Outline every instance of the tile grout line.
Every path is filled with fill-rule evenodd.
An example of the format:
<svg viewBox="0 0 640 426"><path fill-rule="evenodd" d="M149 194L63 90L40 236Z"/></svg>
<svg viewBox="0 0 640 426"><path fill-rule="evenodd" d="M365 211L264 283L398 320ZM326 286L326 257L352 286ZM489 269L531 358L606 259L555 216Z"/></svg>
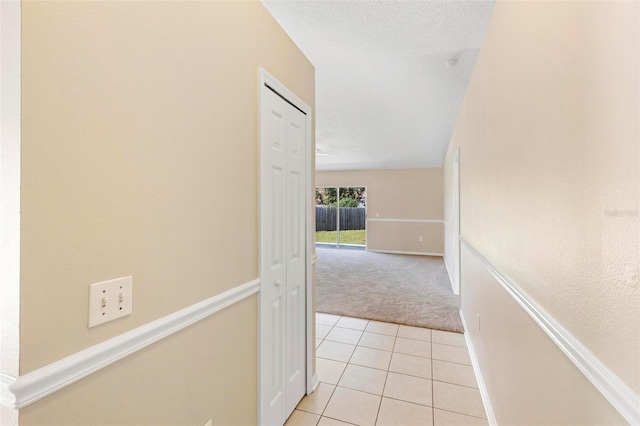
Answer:
<svg viewBox="0 0 640 426"><path fill-rule="evenodd" d="M359 426L353 423L347 422L343 420L342 420L327 416L322 416L321 419L323 418L335 420L339 422L344 423L348 425Z"/></svg>
<svg viewBox="0 0 640 426"><path fill-rule="evenodd" d="M471 386L459 384L460 383L454 383L449 381L439 380L432 379L432 381L437 381L437 382L451 385L463 387L471 389L475 389L478 390L479 388Z"/></svg>
<svg viewBox="0 0 640 426"><path fill-rule="evenodd" d="M432 425L435 426L435 406L434 385L433 387L434 377L433 366L434 362L433 357L433 331L431 331L430 334L431 339L430 344L431 355L430 364L431 368L431 372L432 402Z"/></svg>
<svg viewBox="0 0 640 426"><path fill-rule="evenodd" d="M449 409L442 408L438 408L438 410L445 411L459 415L463 416L470 417L477 419L487 420L486 418L464 413L462 413L458 411L453 411Z"/></svg>
<svg viewBox="0 0 640 426"><path fill-rule="evenodd" d="M382 393L380 396L380 401L376 415L376 418L374 424L377 424L383 399L384 397L384 392L386 388L386 384L389 376L389 371L391 362L393 355L393 349L395 349L395 343L397 340L397 335L394 341L394 345L392 349L391 356L389 360L389 363L387 367L384 384L382 388Z"/></svg>
<svg viewBox="0 0 640 426"><path fill-rule="evenodd" d="M338 386L338 384L343 375L345 370L346 370L346 365L342 373L338 379L336 384L335 384L330 396L321 412L319 421L318 422L318 424L324 415L324 411L325 412ZM341 315L336 322L336 325L339 320L343 317ZM332 330L335 325L334 324L327 334ZM323 341L324 342L325 339L322 339L321 345ZM321 379L319 383L322 383ZM316 357L317 359L317 354Z"/></svg>
<svg viewBox="0 0 640 426"><path fill-rule="evenodd" d="M435 360L441 362L445 362L453 364L465 366L472 367L472 365L471 364L467 364L453 361L440 359L434 358L430 358L433 360Z"/></svg>
<svg viewBox="0 0 640 426"><path fill-rule="evenodd" d="M455 345L446 343L436 342L432 342L439 345L440 345L452 347L463 348L468 350L469 349L465 346Z"/></svg>
<svg viewBox="0 0 640 426"><path fill-rule="evenodd" d="M324 417L324 414L335 392L338 386L336 384L333 389L330 396L320 414L321 418Z"/></svg>
<svg viewBox="0 0 640 426"><path fill-rule="evenodd" d="M385 376L385 381L382 389L382 393L380 396L380 400L376 414L376 419L375 417L374 425L377 424L380 412L382 401L384 397L384 392L386 385L386 384L388 377L388 372L389 374L388 370Z"/></svg>
<svg viewBox="0 0 640 426"><path fill-rule="evenodd" d="M481 417L475 416L472 414L462 413L458 411L455 411L449 410L445 408L439 408L438 406L438 410L442 411L446 411L448 413L458 414L459 416L472 417L475 419L488 420L484 417Z"/></svg>

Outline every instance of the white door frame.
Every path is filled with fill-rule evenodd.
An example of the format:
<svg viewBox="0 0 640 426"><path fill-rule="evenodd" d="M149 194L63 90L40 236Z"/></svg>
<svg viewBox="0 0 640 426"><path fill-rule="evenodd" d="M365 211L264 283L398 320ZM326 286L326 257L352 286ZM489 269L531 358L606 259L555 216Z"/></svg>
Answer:
<svg viewBox="0 0 640 426"><path fill-rule="evenodd" d="M19 411L13 407L13 402L5 404L5 377L15 378L19 376L20 350L20 244L21 134L21 36L22 32L21 19L21 1L0 1L0 43L2 47L0 57L2 81L1 85L0 108L2 112L0 123L0 133L2 137L0 148L0 240L0 276L2 280L0 287L0 297L2 308L2 320L0 326L0 333L3 344L0 362L0 373L2 373L2 399L3 405L0 411L0 425L18 425ZM9 398L15 397L8 392Z"/></svg>
<svg viewBox="0 0 640 426"><path fill-rule="evenodd" d="M319 384L318 376L313 374L313 364L315 353L315 344L313 337L314 313L312 309L313 305L312 273L311 256L315 230L310 228L313 222L311 204L314 199L315 190L312 184L312 175L315 171L312 167L312 152L316 152L312 146L312 109L303 101L260 66L259 71L259 106L258 110L259 120L261 120L261 107L263 100L262 92L267 86L274 90L287 102L304 112L306 119L306 133L305 142L307 146L305 163L307 168L306 172L305 223L306 232L305 251L306 283L306 393L311 394ZM260 412L261 402L261 390L262 373L259 367L258 388L258 423L262 425L262 416ZM267 348L260 340L258 346L258 366L260 366L260 360ZM259 311L258 318L258 336L260 336L260 320L261 316ZM262 230L259 228L259 248L262 239ZM259 268L262 268L261 254L259 249ZM264 143L259 129L260 147ZM260 190L262 192L262 183L259 184ZM260 215L264 212L259 207ZM262 159L258 159L261 167ZM262 269L259 274L262 278ZM261 297L262 291L258 295ZM262 128L259 124L258 129Z"/></svg>
<svg viewBox="0 0 640 426"><path fill-rule="evenodd" d="M460 286L461 265L460 252L460 148L457 148L453 162L453 179L452 183L453 195L452 228L453 266L452 292L457 295L461 292Z"/></svg>

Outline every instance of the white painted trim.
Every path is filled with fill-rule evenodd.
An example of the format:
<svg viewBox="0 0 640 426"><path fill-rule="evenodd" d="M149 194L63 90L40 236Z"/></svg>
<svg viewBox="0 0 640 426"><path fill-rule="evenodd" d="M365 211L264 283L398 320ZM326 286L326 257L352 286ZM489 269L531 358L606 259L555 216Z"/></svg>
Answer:
<svg viewBox="0 0 640 426"><path fill-rule="evenodd" d="M451 285L453 286L453 281L453 279L448 265L447 262L446 256L443 255L443 263L445 264L445 268ZM452 286L452 291L453 289L453 287Z"/></svg>
<svg viewBox="0 0 640 426"><path fill-rule="evenodd" d="M407 251L385 250L380 250L368 249L367 251L380 253L395 254L416 255L431 256L444 257L443 253L420 252L411 251Z"/></svg>
<svg viewBox="0 0 640 426"><path fill-rule="evenodd" d="M21 16L22 1L18 0L0 0L0 133L2 140L0 144L0 309L1 316L0 327L0 404L0 423L4 426L17 426L19 422L19 412L11 407L15 404L14 397L7 388L19 374L20 348L20 252L21 162L21 37L22 33Z"/></svg>
<svg viewBox="0 0 640 426"><path fill-rule="evenodd" d="M305 259L306 259L306 370L306 382L307 394L314 392L319 384L319 379L316 371L313 371L316 355L316 346L314 337L315 317L315 312L312 308L314 305L313 270L313 266L317 261L317 255L314 250L315 246L315 201L314 172L315 145L313 137L312 127L313 123L312 118L313 109L297 98L303 104L306 114L306 125L307 133L306 140L308 144L306 151L306 162L307 166L306 175L307 196L306 211L306 226L307 230Z"/></svg>
<svg viewBox="0 0 640 426"><path fill-rule="evenodd" d="M0 6L0 133L2 140L0 144L0 239L0 310L2 317L0 324L0 371L10 376L17 376L19 372L20 330L20 270L21 178L21 23L21 1L13 0L1 0ZM3 411L0 423L8 423Z"/></svg>
<svg viewBox="0 0 640 426"><path fill-rule="evenodd" d="M217 312L242 300L259 291L260 280L256 279L251 281L166 316L43 367L17 378L8 388L15 398L13 408L21 409L67 386L120 360L187 327L204 319Z"/></svg>
<svg viewBox="0 0 640 426"><path fill-rule="evenodd" d="M445 266L450 283L453 292L454 285L453 278L448 261L451 262L451 256L447 257L447 242L449 235L452 231L451 226L448 222L444 221L444 242L445 248L443 258ZM453 250L453 248L449 251Z"/></svg>
<svg viewBox="0 0 640 426"><path fill-rule="evenodd" d="M274 89L276 89L280 95L284 96L288 101L304 112L307 118L307 123L311 126L311 118L312 110L310 106L297 96L268 72L264 68L260 67L259 70L261 87L266 83ZM308 136L311 136L311 129L310 126L307 130ZM308 152L308 156L311 160L311 152Z"/></svg>
<svg viewBox="0 0 640 426"><path fill-rule="evenodd" d="M16 377L10 375L2 372L0 372L0 403L6 407L15 408L15 395L9 391L9 387L16 381Z"/></svg>
<svg viewBox="0 0 640 426"><path fill-rule="evenodd" d="M312 384L310 392L307 394L310 394L314 392L318 387L320 383L319 377L317 373L313 375L312 380Z"/></svg>
<svg viewBox="0 0 640 426"><path fill-rule="evenodd" d="M465 339L470 356L473 368L487 417L488 423L492 426L497 426L497 422L483 376L479 364L477 357L468 329L462 310L460 310L460 315L463 326Z"/></svg>
<svg viewBox="0 0 640 426"><path fill-rule="evenodd" d="M451 244L453 259L452 274L452 291L455 295L459 295L461 291L461 246L459 241L461 234L461 202L460 179L460 146L456 150L452 166L452 187L453 191L452 198L452 212L451 223L452 227L451 232Z"/></svg>
<svg viewBox="0 0 640 426"><path fill-rule="evenodd" d="M499 271L468 242L461 237L461 241L501 285L545 332L560 349L589 380L621 415L631 424L640 424L640 397L623 381L556 320L506 276Z"/></svg>
<svg viewBox="0 0 640 426"><path fill-rule="evenodd" d="M411 223L440 223L445 224L444 220L424 219L404 219L384 218L368 218L367 221L376 222L388 222Z"/></svg>

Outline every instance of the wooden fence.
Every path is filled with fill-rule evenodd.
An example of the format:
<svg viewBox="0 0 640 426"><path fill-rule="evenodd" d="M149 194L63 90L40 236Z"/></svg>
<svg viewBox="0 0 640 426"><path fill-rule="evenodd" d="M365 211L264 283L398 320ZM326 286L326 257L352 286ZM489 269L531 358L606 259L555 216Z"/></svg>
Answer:
<svg viewBox="0 0 640 426"><path fill-rule="evenodd" d="M366 226L366 208L360 208L340 207L340 230L364 230ZM336 208L323 205L316 205L316 231L336 231Z"/></svg>

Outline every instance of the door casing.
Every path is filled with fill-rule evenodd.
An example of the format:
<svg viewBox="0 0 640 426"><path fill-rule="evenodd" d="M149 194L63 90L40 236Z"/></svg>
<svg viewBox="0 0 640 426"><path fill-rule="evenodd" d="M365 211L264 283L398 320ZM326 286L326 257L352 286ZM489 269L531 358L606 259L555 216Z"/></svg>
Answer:
<svg viewBox="0 0 640 426"><path fill-rule="evenodd" d="M460 240L460 150L459 147L456 151L453 163L453 180L452 184L453 194L452 228L453 258L453 269L452 290L454 294L459 295L461 291L460 285L461 277Z"/></svg>

